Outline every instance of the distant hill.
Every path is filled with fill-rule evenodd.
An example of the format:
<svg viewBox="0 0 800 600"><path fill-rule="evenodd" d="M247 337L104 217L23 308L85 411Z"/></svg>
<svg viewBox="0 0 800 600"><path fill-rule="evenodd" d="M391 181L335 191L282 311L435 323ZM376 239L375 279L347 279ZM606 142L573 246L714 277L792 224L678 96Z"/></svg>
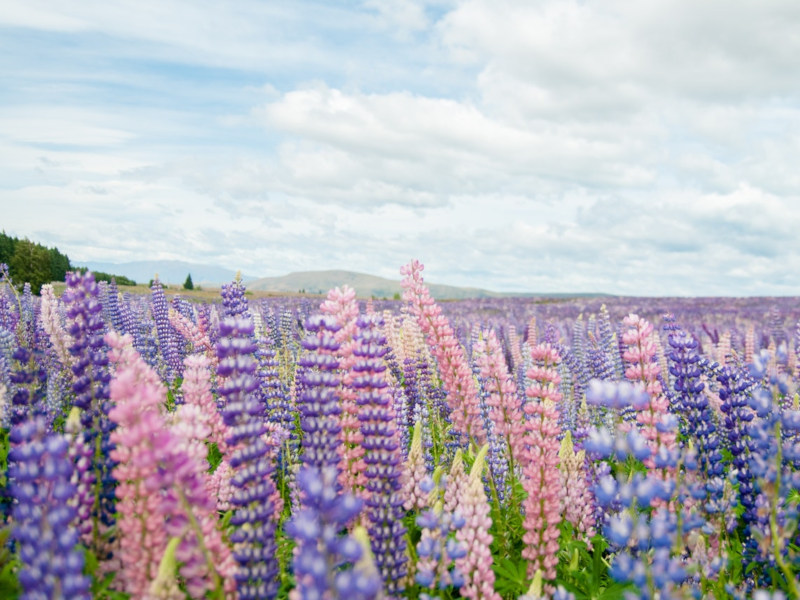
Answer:
<svg viewBox="0 0 800 600"><path fill-rule="evenodd" d="M344 270L294 272L283 276L256 279L247 284L248 289L255 291L288 292L325 293L332 288L347 285L353 288L359 297L391 298L398 294L402 294L402 288L399 281L391 280L372 275ZM432 297L439 299L452 299L506 297L521 294L504 294L477 288L471 288L434 284L428 284Z"/></svg>
<svg viewBox="0 0 800 600"><path fill-rule="evenodd" d="M234 279L236 271L221 267L171 260L173 261L137 261L122 263L98 262L75 262L79 266L85 266L92 270L123 275L140 283L147 284L157 273L161 282L167 284L181 285L185 282L187 275L191 274L194 285L217 287ZM256 278L250 276L242 275L243 281L247 282Z"/></svg>
<svg viewBox="0 0 800 600"><path fill-rule="evenodd" d="M296 293L301 291L311 294L325 294L328 290L345 285L352 287L360 298L392 298L403 293L400 282L368 274L344 270L294 272L281 276L258 278L242 274L242 279L249 290L280 293ZM92 270L123 275L145 286L157 272L162 283L181 286L185 281L187 274L191 274L194 285L214 288L233 280L237 272L222 267L179 261L155 261L150 260L121 263L101 262L77 262L77 266L85 266ZM593 296L603 296L606 294L588 293L584 294L578 293L502 293L479 288L454 286L425 282L435 299L449 299L523 297L563 298Z"/></svg>

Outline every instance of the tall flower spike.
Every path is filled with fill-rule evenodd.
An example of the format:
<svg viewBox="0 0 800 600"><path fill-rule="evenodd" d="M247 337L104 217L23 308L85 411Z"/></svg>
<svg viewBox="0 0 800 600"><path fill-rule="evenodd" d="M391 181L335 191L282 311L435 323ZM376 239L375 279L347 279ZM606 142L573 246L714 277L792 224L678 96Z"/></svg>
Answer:
<svg viewBox="0 0 800 600"><path fill-rule="evenodd" d="M115 278L112 277L110 283L106 289L105 305L108 311L108 317L112 327L119 333L128 333L125 330L119 303L119 293Z"/></svg>
<svg viewBox="0 0 800 600"><path fill-rule="evenodd" d="M454 456L447 479L447 483L443 497L443 508L445 512L456 512L459 508L462 497L466 489L468 482L468 477L465 468L462 451L459 448Z"/></svg>
<svg viewBox="0 0 800 600"><path fill-rule="evenodd" d="M363 436L360 430L359 419L359 410L356 399L357 391L351 384L355 375L351 370L358 358L353 354L357 342L354 339L357 329L356 321L359 311L354 290L346 285L342 288L334 288L328 292L327 300L320 305L321 312L336 320L339 328L333 335L339 346L336 354L339 359L339 367L343 373L339 394L341 410L340 427L341 482L346 490L353 490L356 494L361 493L366 482L364 475L365 464L364 459Z"/></svg>
<svg viewBox="0 0 800 600"><path fill-rule="evenodd" d="M493 559L490 546L493 538L489 533L492 523L490 516L490 508L482 480L482 474L489 445L484 445L477 455L459 504L459 513L465 520L465 524L456 534L456 539L469 549L468 553L456 561L456 565L465 579L460 589L461 596L473 600L500 600L501 596L494 590L495 575L492 569Z"/></svg>
<svg viewBox="0 0 800 600"><path fill-rule="evenodd" d="M524 450L524 419L515 381L509 372L497 338L493 330L488 330L481 341L476 346L477 362L481 375L486 381L486 388L489 394L486 403L489 407L489 416L493 421L497 435L501 436L505 441L510 468L512 473ZM522 361L520 356L518 365Z"/></svg>
<svg viewBox="0 0 800 600"><path fill-rule="evenodd" d="M751 381L746 376L742 367L727 366L722 368L717 377L720 385L719 394L722 401L721 409L723 416L722 423L727 440L727 448L731 455L730 465L738 485L738 498L744 509L742 520L745 525L744 532L748 543L752 544L750 525L756 518L756 508L755 501L758 493L751 468L751 458L753 451L753 440L751 435L752 423L755 417L754 411L750 408L748 400L751 396ZM743 564L747 561L747 557L743 555Z"/></svg>
<svg viewBox="0 0 800 600"><path fill-rule="evenodd" d="M339 347L334 335L339 328L335 321L328 317L317 316L307 319L306 328L309 334L302 343L307 352L299 358L297 364L305 369L299 379L303 388L298 399L298 406L301 417L301 427L303 431L302 448L302 460L304 464L316 466L335 466L338 470L340 460L338 451L340 426L339 417L341 410L339 403L339 390L340 379L337 374L339 362L335 355Z"/></svg>
<svg viewBox="0 0 800 600"><path fill-rule="evenodd" d="M9 382L11 386L11 403L10 420L11 424L18 424L33 416L47 414L47 410L44 402L46 378L46 374L41 365L41 352L37 349L20 343L11 353L12 362L13 366L9 375Z"/></svg>
<svg viewBox="0 0 800 600"><path fill-rule="evenodd" d="M349 526L361 510L362 501L349 493L341 493L337 468L331 465L319 466L304 464L296 476L302 497L301 508L287 523L286 532L296 540L293 563L296 586L289 594L290 600L302 600L313 598L336 600L371 600L378 597L381 591L380 579L376 572L356 567L364 553L359 542L350 535L339 533Z"/></svg>
<svg viewBox="0 0 800 600"><path fill-rule="evenodd" d="M264 439L268 429L264 417L264 407L255 394L258 384L255 374L257 364L253 356L256 346L253 340L254 328L251 319L227 317L220 324L220 338L216 348L219 360L218 374L226 379L218 390L225 398L223 418L229 430L228 444L233 450L229 462L235 473L231 481L235 490L230 503L236 508L231 522L236 528L230 539L234 542L234 556L240 567L236 575L238 593L242 600L276 597L278 590L275 532L278 495L272 476L275 468L272 454Z"/></svg>
<svg viewBox="0 0 800 600"><path fill-rule="evenodd" d="M197 354L187 357L184 361L184 378L182 384L182 388L185 404L197 406L207 420L210 431L209 440L217 444L218 448L223 455L227 453L227 446L226 439L229 434L228 428L224 423L221 415L218 410L211 391L211 381L210 362L206 356Z"/></svg>
<svg viewBox="0 0 800 600"><path fill-rule="evenodd" d="M16 425L10 432L9 439L13 446L9 452L9 467L10 493L14 498L12 539L17 543L17 555L22 563L17 576L24 591L22 598L73 598L77 600L90 600L89 578L83 575L84 556L78 545L80 536L74 527L76 511L69 503L76 490L70 480L73 468L68 456L68 441L61 435L46 432L46 424L42 417Z"/></svg>
<svg viewBox="0 0 800 600"><path fill-rule="evenodd" d="M41 290L41 308L40 317L43 328L49 338L58 359L66 367L71 367L73 363L73 357L68 350L75 342L66 331L62 324L60 315L58 311L58 301L55 297L52 284L44 284Z"/></svg>
<svg viewBox="0 0 800 600"><path fill-rule="evenodd" d="M177 428L169 428L160 413L167 392L158 377L133 349L130 336L120 336L113 331L105 338L113 350L110 357L118 367L111 385L111 394L116 403L109 416L119 425L111 436L116 445L111 457L118 462L113 473L118 482L121 569L120 578L126 591L134 597L146 597L151 583L156 577L170 537L182 538L176 552L187 591L194 597L201 597L210 590L233 592L233 564L229 551L216 527L216 507L206 490L204 447L199 439L187 440L187 436L196 426L181 418L182 411L200 412L194 405L183 406L177 417L181 422ZM208 430L204 427L198 435L203 436Z"/></svg>
<svg viewBox="0 0 800 600"><path fill-rule="evenodd" d="M182 361L176 338L177 334L169 320L169 309L165 294L157 275L151 287L151 310L156 326L158 337L158 343L164 365L166 366L167 380L171 383L177 378L182 376Z"/></svg>
<svg viewBox="0 0 800 600"><path fill-rule="evenodd" d="M276 351L272 346L273 342L269 337L260 336L257 341L258 347L255 354L258 363L257 376L259 383L258 395L264 407L266 417L270 422L281 425L287 431L292 430L294 425L294 415L291 407L287 402L285 387L280 378L279 369L280 363L276 356Z"/></svg>
<svg viewBox="0 0 800 600"><path fill-rule="evenodd" d="M711 407L705 393L705 383L701 380L700 357L697 351L698 343L695 339L682 330L676 329L667 337L670 348L669 357L671 364L670 371L674 378L674 388L676 399L680 408L681 428L684 437L693 441L698 452L699 470L705 477L720 477L723 473L722 456L719 450L719 441Z"/></svg>
<svg viewBox="0 0 800 600"><path fill-rule="evenodd" d="M464 578L459 568L452 563L462 558L467 554L467 549L451 535L465 525L465 519L458 514L449 513L443 510L441 502L437 502L434 507L424 511L416 517L416 523L421 529L421 536L416 548L418 557L417 568L414 580L425 591L420 593L421 600L432 600L436 597L426 593L434 589L443 590L451 586L459 588L464 584ZM440 493L435 490L431 493Z"/></svg>
<svg viewBox="0 0 800 600"><path fill-rule="evenodd" d="M114 498L114 483L111 473L113 462L108 458L114 446L108 437L114 428L114 423L107 417L112 405L109 399L109 376L107 348L103 338L102 306L98 300L99 290L92 274L88 270L85 274L68 273L66 277L67 288L64 294L64 300L67 305L68 331L74 342L71 347L73 380L74 404L81 412L80 417L87 445L93 449L92 464L95 503L92 512L92 549L101 560L110 558L108 545L101 537L105 530L113 524L113 516L116 512Z"/></svg>
<svg viewBox="0 0 800 600"><path fill-rule="evenodd" d="M213 363L217 360L214 352L214 348L207 334L203 331L188 318L173 308L170 308L168 313L169 321L175 331L181 335L185 340L191 344L194 352L203 352Z"/></svg>
<svg viewBox="0 0 800 600"><path fill-rule="evenodd" d="M355 337L357 344L353 352L356 361L351 370L350 384L357 392L356 401L359 411L360 429L363 439L366 486L366 517L372 551L387 594L391 597L398 597L403 591L401 583L406 575L406 551L403 501L401 492L402 486L400 479L402 458L395 417L386 379L386 366L383 359L387 351L385 338L381 332L382 319L374 314L357 319L358 332Z"/></svg>
<svg viewBox="0 0 800 600"><path fill-rule="evenodd" d="M527 418L525 441L526 451L523 461L524 486L529 495L524 503L525 516L524 523L525 532L523 539L526 545L521 555L529 561L528 573L531 577L540 569L546 581L555 579L555 567L558 561L557 555L562 492L558 464L558 453L560 448L557 404L562 400L558 387L560 379L556 368L560 358L556 350L547 342L542 342L531 348L531 357L534 363L527 373L531 383L525 392L529 399L524 408Z"/></svg>
<svg viewBox="0 0 800 600"><path fill-rule="evenodd" d="M637 412L636 419L642 426L642 434L647 439L654 455L662 444L669 450L675 449L675 433L663 431L659 425L668 412L668 400L664 392L659 378L660 367L656 359L657 348L654 342L653 326L646 320L631 313L622 322L628 329L622 334L622 342L628 346L622 358L628 365L625 371L626 378L631 381L640 383L651 399L644 409Z"/></svg>
<svg viewBox="0 0 800 600"><path fill-rule="evenodd" d="M486 441L486 434L480 412L478 392L464 350L460 345L449 322L431 296L423 281L422 274L423 266L417 259L400 269L403 276L404 299L411 304L411 309L424 333L430 348L438 362L455 431L465 436L476 446L481 445Z"/></svg>
<svg viewBox="0 0 800 600"><path fill-rule="evenodd" d="M427 493L422 489L421 485L427 474L422 441L422 422L419 420L415 422L411 444L407 459L405 463L402 477L403 487L402 493L405 500L404 505L405 510L417 510L427 507Z"/></svg>
<svg viewBox="0 0 800 600"><path fill-rule="evenodd" d="M92 512L94 505L94 474L92 468L93 448L88 444L80 422L80 414L77 408L73 407L65 424L65 433L70 436L69 457L74 466L73 475L71 481L76 487L76 493L68 503L76 509L77 528L81 536L82 543L87 547L91 546L93 529L92 518Z"/></svg>
<svg viewBox="0 0 800 600"><path fill-rule="evenodd" d="M250 319L252 318L247 300L245 296L246 291L241 279L241 273L237 272L235 279L229 284L223 284L221 290L223 309L223 317L241 317Z"/></svg>
<svg viewBox="0 0 800 600"><path fill-rule="evenodd" d="M521 348L522 346L516 327L514 325L510 325L508 331L508 345L509 345L512 362L512 367L514 372L518 372L523 366L523 357Z"/></svg>
<svg viewBox="0 0 800 600"><path fill-rule="evenodd" d="M589 486L588 474L585 469L585 450L574 451L571 434L567 431L562 440L559 452L561 475L561 484L565 493L563 502L564 510L564 519L572 524L578 538L585 543L591 551L592 547L591 539L596 534L594 513L595 505L594 496Z"/></svg>

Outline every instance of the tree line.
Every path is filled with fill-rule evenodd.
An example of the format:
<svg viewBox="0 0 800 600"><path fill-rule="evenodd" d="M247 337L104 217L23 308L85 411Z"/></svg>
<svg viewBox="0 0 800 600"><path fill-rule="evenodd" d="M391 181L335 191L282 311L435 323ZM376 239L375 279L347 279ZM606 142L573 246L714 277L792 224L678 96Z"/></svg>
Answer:
<svg viewBox="0 0 800 600"><path fill-rule="evenodd" d="M39 295L42 285L54 281L64 281L68 271L74 270L67 255L62 253L56 247L48 248L27 238L21 239L8 235L3 230L0 234L0 262L8 265L9 275L14 283L21 286L25 282L30 283L33 293ZM116 278L117 283L121 285L135 285L135 281L122 276L116 276L105 273L95 273L95 280L110 282L112 277ZM86 271L85 267L77 270Z"/></svg>

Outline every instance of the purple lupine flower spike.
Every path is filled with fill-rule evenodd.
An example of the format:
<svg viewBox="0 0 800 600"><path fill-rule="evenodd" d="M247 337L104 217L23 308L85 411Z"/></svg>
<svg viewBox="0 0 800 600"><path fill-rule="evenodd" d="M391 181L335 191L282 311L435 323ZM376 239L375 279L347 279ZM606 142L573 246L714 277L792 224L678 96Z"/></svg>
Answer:
<svg viewBox="0 0 800 600"><path fill-rule="evenodd" d="M406 573L405 532L402 519L405 514L402 495L400 438L397 430L391 395L387 391L386 366L383 360L387 351L385 337L380 330L383 320L375 314L357 318L358 332L355 337L357 344L353 352L357 359L353 367L352 385L357 391L358 414L365 452L364 456L367 497L366 502L367 528L377 568L383 579L385 588L390 597L397 597L403 592L402 583Z"/></svg>
<svg viewBox="0 0 800 600"><path fill-rule="evenodd" d="M115 425L107 418L110 407L109 384L110 378L106 345L103 338L102 307L98 299L99 289L90 271L85 273L68 273L66 277L67 289L63 295L67 305L68 331L74 341L69 350L74 359L72 367L73 377L74 406L80 410L80 419L87 445L94 450L92 457L92 471L95 501L92 510L92 548L101 559L111 558L107 544L101 538L101 530L113 525L115 512L114 483L111 472L114 466L108 455L114 446L108 438ZM101 441L97 445L96 438L99 434Z"/></svg>
<svg viewBox="0 0 800 600"><path fill-rule="evenodd" d="M13 511L13 526L12 539L17 543L17 554L22 564L18 576L24 592L22 598L72 598L78 600L90 600L89 578L83 575L84 556L78 545L80 536L74 527L76 512L69 502L75 493L75 487L70 481L73 469L68 456L68 442L62 435L47 433L45 420L41 417L15 425L8 437L13 446L9 453L9 491L16 501Z"/></svg>
<svg viewBox="0 0 800 600"><path fill-rule="evenodd" d="M169 321L169 309L166 297L157 275L151 287L151 309L158 336L158 344L167 372L167 379L170 383L182 375L183 364L177 342L177 334Z"/></svg>
<svg viewBox="0 0 800 600"><path fill-rule="evenodd" d="M217 355L219 359L218 375L224 378L218 391L224 397L223 418L230 431L227 443L233 449L229 463L234 470L231 482L235 489L231 502L236 509L231 520L236 529L231 536L234 546L234 557L240 566L235 577L239 596L242 600L275 597L278 592L278 568L275 538L276 510L279 499L272 477L275 467L269 448L263 438L268 429L263 417L264 408L257 395L258 381L255 375L257 363L253 355L256 348L253 338L254 327L251 319L227 317L220 324L220 338L217 344Z"/></svg>

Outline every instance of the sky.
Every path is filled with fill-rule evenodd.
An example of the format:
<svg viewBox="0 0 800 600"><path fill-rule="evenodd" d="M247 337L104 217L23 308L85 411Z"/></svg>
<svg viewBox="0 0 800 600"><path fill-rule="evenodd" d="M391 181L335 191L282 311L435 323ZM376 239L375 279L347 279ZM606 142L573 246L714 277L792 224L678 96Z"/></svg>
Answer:
<svg viewBox="0 0 800 600"><path fill-rule="evenodd" d="M222 266L262 277L307 270L349 269L399 280L399 266L418 257L428 281L510 292L600 292L625 295L698 296L800 295L800 3L795 0L376 0L353 1L163 0L4 0L0 20L0 229L60 249L75 262L171 259Z"/></svg>

